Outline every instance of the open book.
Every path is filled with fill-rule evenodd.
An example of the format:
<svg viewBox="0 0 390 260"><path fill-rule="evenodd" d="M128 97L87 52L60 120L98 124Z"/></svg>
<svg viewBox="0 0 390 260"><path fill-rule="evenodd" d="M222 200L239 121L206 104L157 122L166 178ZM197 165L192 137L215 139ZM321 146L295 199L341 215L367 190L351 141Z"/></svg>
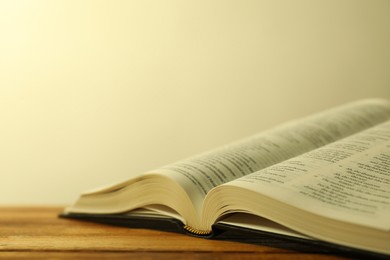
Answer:
<svg viewBox="0 0 390 260"><path fill-rule="evenodd" d="M107 217L110 223L129 221L136 226L138 222L152 222L163 219L173 219L188 233L206 237L212 235L219 228L228 227L262 231L334 244L381 254L390 254L390 101L378 99L368 99L344 105L301 119L289 122L277 127L253 136L199 155L168 165L114 185L82 194L75 204L65 209L63 216L81 218Z"/></svg>

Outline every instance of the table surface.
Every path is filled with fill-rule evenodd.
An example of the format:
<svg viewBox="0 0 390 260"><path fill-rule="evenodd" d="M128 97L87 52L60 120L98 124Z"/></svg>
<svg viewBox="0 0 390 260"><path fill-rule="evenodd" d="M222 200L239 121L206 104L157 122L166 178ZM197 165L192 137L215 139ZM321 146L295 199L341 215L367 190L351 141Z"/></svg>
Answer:
<svg viewBox="0 0 390 260"><path fill-rule="evenodd" d="M13 258L27 257L32 258L76 258L124 258L135 257L143 259L153 258L164 259L170 259L174 258L183 259L191 258L196 259L212 258L223 259L256 259L260 257L264 259L286 258L305 259L343 259L344 256L325 253L314 249L299 251L283 249L277 243L272 246L260 245L222 240L206 239L191 237L186 235L160 231L120 227L69 219L57 218L62 209L57 207L1 207L0 212L0 257Z"/></svg>

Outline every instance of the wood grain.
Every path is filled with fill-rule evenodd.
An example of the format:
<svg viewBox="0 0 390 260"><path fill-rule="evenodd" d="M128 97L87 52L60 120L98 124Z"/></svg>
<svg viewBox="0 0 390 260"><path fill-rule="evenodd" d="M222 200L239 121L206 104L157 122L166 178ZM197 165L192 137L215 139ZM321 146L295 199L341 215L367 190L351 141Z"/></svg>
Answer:
<svg viewBox="0 0 390 260"><path fill-rule="evenodd" d="M63 208L39 207L2 207L0 211L0 257L9 258L77 258L90 259L88 258L118 259L131 257L142 259L156 258L163 259L170 259L174 258L181 259L203 259L207 258L224 259L272 259L288 258L303 259L343 259L339 256L323 254L316 252L305 252L292 251L275 247L264 246L227 241L201 239L174 233L140 229L132 229L68 219L57 218Z"/></svg>

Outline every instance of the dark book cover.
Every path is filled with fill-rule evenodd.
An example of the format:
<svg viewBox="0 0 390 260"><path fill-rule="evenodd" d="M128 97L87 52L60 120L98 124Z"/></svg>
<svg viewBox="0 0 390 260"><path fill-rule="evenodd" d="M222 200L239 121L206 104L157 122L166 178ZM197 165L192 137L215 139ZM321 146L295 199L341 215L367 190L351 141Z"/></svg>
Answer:
<svg viewBox="0 0 390 260"><path fill-rule="evenodd" d="M183 223L179 220L171 217L161 216L148 216L133 214L93 214L71 213L61 213L60 217L105 224L120 226L131 228L147 229L178 233L185 234L197 237L205 238L223 241L231 241L272 247L302 252L324 254L329 254L352 258L389 259L390 256L338 245L314 239L308 239L283 235L275 233L236 226L223 223L218 223L213 226L213 232L208 235L199 235L191 233L184 229Z"/></svg>

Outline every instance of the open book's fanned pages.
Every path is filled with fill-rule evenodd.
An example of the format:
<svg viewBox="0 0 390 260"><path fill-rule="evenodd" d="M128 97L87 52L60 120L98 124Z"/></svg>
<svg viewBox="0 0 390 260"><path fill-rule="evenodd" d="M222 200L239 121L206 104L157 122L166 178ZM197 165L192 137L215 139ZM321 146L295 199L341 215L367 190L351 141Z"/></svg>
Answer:
<svg viewBox="0 0 390 260"><path fill-rule="evenodd" d="M370 98L328 110L302 119L292 121L259 134L205 153L174 163L107 187L83 193L73 206L66 208L62 216L128 226L165 230L192 234L203 237L212 237L217 230L253 230L249 233L272 233L285 238L317 244L336 244L341 247L352 248L378 254L390 254L390 101ZM223 219L233 214L244 213L269 219L289 228L249 226L238 221L227 222ZM333 226L338 230L330 231ZM322 224L330 228L321 228Z"/></svg>
<svg viewBox="0 0 390 260"><path fill-rule="evenodd" d="M282 224L294 230L323 241L380 253L390 254L390 121L381 124L320 148L259 171L217 187L210 191L205 200L205 217L210 223L214 223L223 216L236 212L243 212L265 217Z"/></svg>

